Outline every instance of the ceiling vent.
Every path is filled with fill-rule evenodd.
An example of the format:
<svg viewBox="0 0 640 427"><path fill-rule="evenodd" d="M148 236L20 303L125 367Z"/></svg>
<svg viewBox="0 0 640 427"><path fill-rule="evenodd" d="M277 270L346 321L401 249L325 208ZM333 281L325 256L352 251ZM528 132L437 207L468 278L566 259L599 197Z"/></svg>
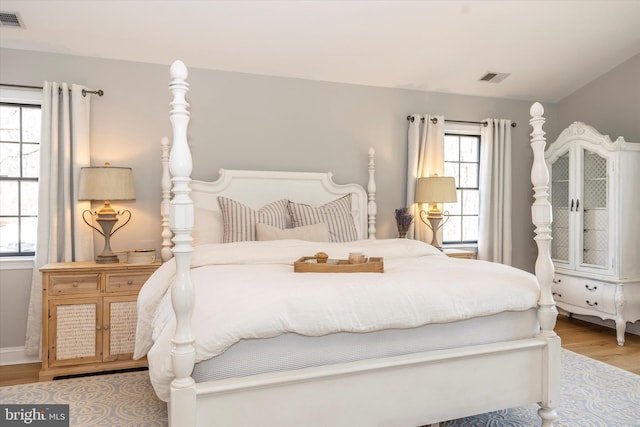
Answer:
<svg viewBox="0 0 640 427"><path fill-rule="evenodd" d="M0 27L25 28L20 17L18 13L12 12L0 12Z"/></svg>
<svg viewBox="0 0 640 427"><path fill-rule="evenodd" d="M479 81L490 82L495 83L499 83L501 82L508 77L511 73L505 73L487 72L486 74L479 79Z"/></svg>

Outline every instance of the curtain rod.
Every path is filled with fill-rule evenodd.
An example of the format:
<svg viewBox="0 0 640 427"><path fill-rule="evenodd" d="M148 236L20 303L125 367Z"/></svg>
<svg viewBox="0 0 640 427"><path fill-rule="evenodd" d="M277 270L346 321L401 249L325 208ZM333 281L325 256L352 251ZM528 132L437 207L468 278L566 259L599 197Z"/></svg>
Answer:
<svg viewBox="0 0 640 427"><path fill-rule="evenodd" d="M34 89L41 90L44 88L41 86L34 86L26 85L10 84L0 83L0 86L19 88L30 89ZM102 96L104 95L104 91L100 89L95 91L83 89L82 92L83 97L86 97L87 94L97 94L98 96ZM59 88L60 92L61 88Z"/></svg>
<svg viewBox="0 0 640 427"><path fill-rule="evenodd" d="M474 124L478 124L484 126L484 127L488 126L488 122L487 121L479 122L475 121L453 120L445 119L445 122L460 123ZM415 117L411 116L407 116L407 120L411 122L413 122ZM430 119L432 123L436 124L438 120L438 119L434 117ZM518 125L514 122L512 122L510 127L515 127ZM424 118L425 117L421 118L421 122L424 123Z"/></svg>

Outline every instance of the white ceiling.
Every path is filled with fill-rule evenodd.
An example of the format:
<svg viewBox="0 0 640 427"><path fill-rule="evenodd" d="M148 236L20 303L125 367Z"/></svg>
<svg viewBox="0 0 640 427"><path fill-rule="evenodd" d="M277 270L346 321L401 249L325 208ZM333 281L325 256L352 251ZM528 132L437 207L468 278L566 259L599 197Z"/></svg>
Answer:
<svg viewBox="0 0 640 427"><path fill-rule="evenodd" d="M640 52L640 0L558 0L374 1L338 0L284 1L140 0L1 0L0 12L19 12L26 29L0 27L0 47L165 64L179 58L192 67L385 87L556 102ZM486 72L512 73L501 83L478 82Z"/></svg>

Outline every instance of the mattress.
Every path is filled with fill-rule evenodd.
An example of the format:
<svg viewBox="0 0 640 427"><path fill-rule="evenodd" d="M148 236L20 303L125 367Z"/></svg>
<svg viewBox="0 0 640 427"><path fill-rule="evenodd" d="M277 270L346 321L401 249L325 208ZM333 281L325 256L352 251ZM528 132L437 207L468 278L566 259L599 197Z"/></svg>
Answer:
<svg viewBox="0 0 640 427"><path fill-rule="evenodd" d="M457 346L475 342L478 338L474 328L461 330L458 341L450 331L415 338L415 346L400 350L411 340L402 336L427 325L444 325L511 312L524 312L536 307L540 290L535 275L496 263L450 258L423 242L406 239L389 239L341 243L309 242L290 240L203 245L194 248L190 273L195 295L192 323L196 363L211 359L221 360L235 359L235 352L257 340L275 344L257 344L258 348L247 352L232 368L218 368L213 378L240 375L244 368L249 376L266 361L279 360L280 366L268 366L260 370L291 369L303 361L309 366L427 350L419 345ZM168 400L170 383L174 379L171 356L172 338L176 327L171 298L172 280L175 276L175 263L170 261L159 268L145 284L138 297L138 317L135 358L147 355L152 383L160 399ZM326 252L336 259L347 259L349 252L363 252L369 256L384 257L384 273L294 273L293 259L320 251ZM287 355L307 346L297 342L307 337L316 337L307 354L302 353L296 362ZM435 337L440 334L453 341L443 343ZM386 338L387 330L400 336ZM345 349L333 350L346 341Z"/></svg>
<svg viewBox="0 0 640 427"><path fill-rule="evenodd" d="M243 340L237 343L218 356L196 364L192 376L198 382L253 375L270 372L290 370L383 357L396 356L426 351L461 347L530 338L536 335L539 330L535 308L526 311L502 313L450 323L424 325L420 327L405 329L394 329L365 333L355 333L341 332L318 337L312 337L289 333L272 338Z"/></svg>

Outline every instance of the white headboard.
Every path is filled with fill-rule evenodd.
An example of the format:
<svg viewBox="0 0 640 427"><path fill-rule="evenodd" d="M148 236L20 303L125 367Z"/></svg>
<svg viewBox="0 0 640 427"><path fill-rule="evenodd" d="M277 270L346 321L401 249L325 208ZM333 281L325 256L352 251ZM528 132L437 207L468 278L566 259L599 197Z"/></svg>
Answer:
<svg viewBox="0 0 640 427"><path fill-rule="evenodd" d="M235 200L254 209L258 209L275 200L284 199L315 206L322 205L347 194L351 194L352 206L351 210L357 229L359 239L375 239L375 222L376 210L375 193L376 189L374 177L375 167L375 151L370 148L368 166L369 174L368 191L358 184L335 184L330 173L265 171L235 170L220 169L218 180L211 182L190 180L191 196L194 206L194 223L193 236L195 244L215 242L220 242L223 230L222 219L217 197L221 195ZM162 259L166 261L171 258L171 234L168 217L170 197L170 188L163 187L170 184L170 180L163 179L162 221L163 227ZM169 174L168 161L168 140L163 138L162 151L163 176Z"/></svg>

